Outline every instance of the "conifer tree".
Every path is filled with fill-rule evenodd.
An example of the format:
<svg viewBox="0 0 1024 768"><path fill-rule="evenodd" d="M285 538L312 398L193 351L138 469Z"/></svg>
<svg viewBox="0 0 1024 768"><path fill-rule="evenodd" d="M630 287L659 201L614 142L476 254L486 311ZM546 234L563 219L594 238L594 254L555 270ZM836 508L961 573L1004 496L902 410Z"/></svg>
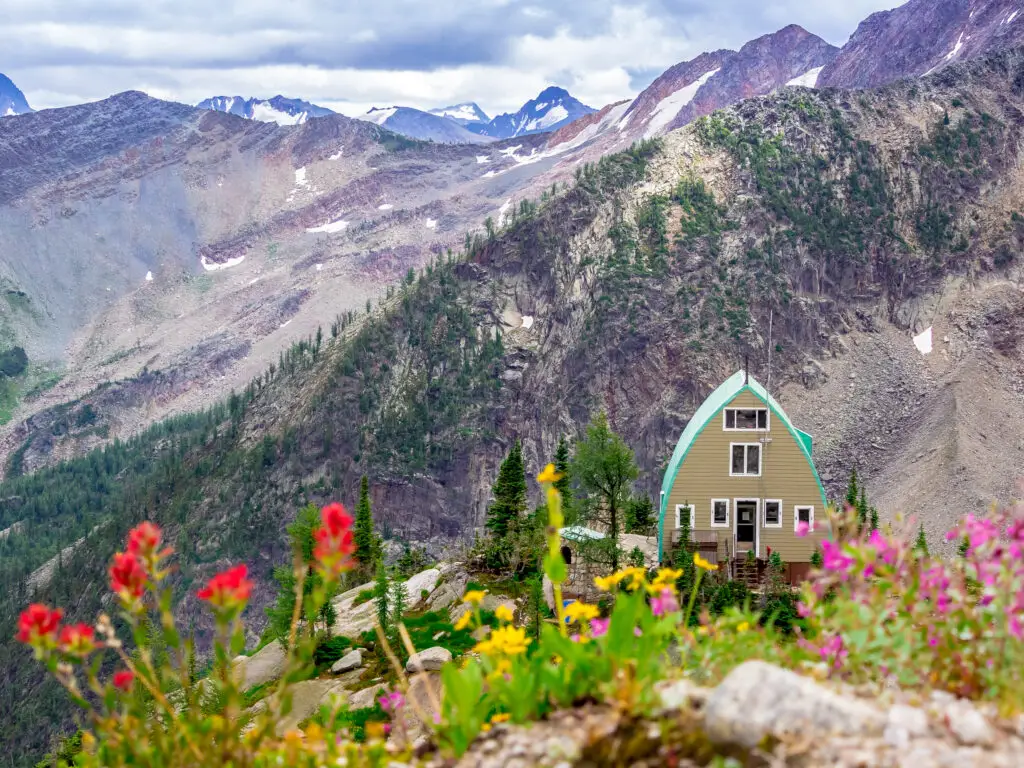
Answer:
<svg viewBox="0 0 1024 768"><path fill-rule="evenodd" d="M859 488L859 495L856 506L857 514L858 528L859 532L863 532L868 527L869 521L869 511L866 494L866 489L862 483Z"/></svg>
<svg viewBox="0 0 1024 768"><path fill-rule="evenodd" d="M870 530L875 531L879 529L879 514L877 508L871 506L870 515Z"/></svg>
<svg viewBox="0 0 1024 768"><path fill-rule="evenodd" d="M403 620L407 602L408 596L405 582L397 578L392 586L391 595L390 615L389 619L393 629L397 627Z"/></svg>
<svg viewBox="0 0 1024 768"><path fill-rule="evenodd" d="M360 494L353 531L354 540L356 547L355 557L368 574L373 567L380 554L380 543L375 531L371 504L369 497L368 477L364 474L361 479Z"/></svg>
<svg viewBox="0 0 1024 768"><path fill-rule="evenodd" d="M498 476L492 490L494 499L488 510L486 527L496 539L500 539L505 537L516 528L519 519L527 506L527 489L520 442L517 440L499 469Z"/></svg>
<svg viewBox="0 0 1024 768"><path fill-rule="evenodd" d="M554 487L560 492L562 498L563 514L571 507L572 497L570 471L570 454L568 442L563 435L559 440L554 457L554 463L556 471L562 476L559 480L554 483Z"/></svg>
<svg viewBox="0 0 1024 768"><path fill-rule="evenodd" d="M922 557L929 557L929 550L923 524L921 524L915 541L914 548Z"/></svg>
<svg viewBox="0 0 1024 768"><path fill-rule="evenodd" d="M856 508L858 502L859 492L856 468L851 471L850 479L848 485L845 502L848 507Z"/></svg>
<svg viewBox="0 0 1024 768"><path fill-rule="evenodd" d="M382 630L387 631L389 627L389 619L391 614L390 607L391 598L389 581L387 572L382 559L377 561L377 566L374 590L374 596L377 618Z"/></svg>

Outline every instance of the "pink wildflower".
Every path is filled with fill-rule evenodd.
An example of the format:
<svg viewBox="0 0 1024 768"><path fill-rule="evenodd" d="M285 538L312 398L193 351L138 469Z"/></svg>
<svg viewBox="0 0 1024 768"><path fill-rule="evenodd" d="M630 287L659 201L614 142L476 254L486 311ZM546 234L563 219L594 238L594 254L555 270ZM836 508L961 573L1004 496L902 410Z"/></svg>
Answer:
<svg viewBox="0 0 1024 768"><path fill-rule="evenodd" d="M608 618L596 618L590 620L591 637L599 637L604 636L607 632L610 621Z"/></svg>
<svg viewBox="0 0 1024 768"><path fill-rule="evenodd" d="M797 523L795 530L795 535L802 538L808 536L811 530L809 523L805 521L801 521Z"/></svg>
<svg viewBox="0 0 1024 768"><path fill-rule="evenodd" d="M402 693L396 690L382 696L378 700L381 707L386 713L393 714L397 713L404 705L405 699Z"/></svg>
<svg viewBox="0 0 1024 768"><path fill-rule="evenodd" d="M651 603L651 608L654 615L660 617L668 613L678 611L680 607L676 598L670 589L665 588L659 596L652 598Z"/></svg>

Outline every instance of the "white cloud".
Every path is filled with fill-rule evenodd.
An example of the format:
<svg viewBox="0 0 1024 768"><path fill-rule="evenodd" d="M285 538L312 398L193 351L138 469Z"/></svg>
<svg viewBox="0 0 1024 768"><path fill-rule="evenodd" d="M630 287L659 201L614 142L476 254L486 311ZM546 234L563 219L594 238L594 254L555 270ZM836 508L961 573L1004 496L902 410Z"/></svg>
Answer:
<svg viewBox="0 0 1024 768"><path fill-rule="evenodd" d="M490 114L514 110L549 85L561 85L595 108L635 94L633 72L657 72L709 49L740 46L749 39L795 22L835 43L842 43L863 17L895 0L823 0L817 3L783 0L765 4L759 0L598 0L583 5L567 0L534 0L524 7L510 0L480 0L426 5L412 0L378 0L368 4L339 0L231 0L222 4L193 0L4 0L5 32L4 70L38 108L95 100L123 90L140 89L158 97L193 103L212 95L272 96L278 94L303 98L353 116L371 107L398 104L424 108L475 100Z"/></svg>

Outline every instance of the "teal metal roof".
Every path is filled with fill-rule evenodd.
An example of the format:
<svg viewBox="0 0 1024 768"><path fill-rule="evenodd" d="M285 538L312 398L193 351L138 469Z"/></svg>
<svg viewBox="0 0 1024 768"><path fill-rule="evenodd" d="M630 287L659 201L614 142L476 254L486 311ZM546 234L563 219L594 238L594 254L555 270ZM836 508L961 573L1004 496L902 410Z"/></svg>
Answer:
<svg viewBox="0 0 1024 768"><path fill-rule="evenodd" d="M559 533L561 537L573 541L580 542L588 540L600 540L606 538L606 534L581 526L572 526L559 529Z"/></svg>
<svg viewBox="0 0 1024 768"><path fill-rule="evenodd" d="M678 442L666 469L662 485L658 532L658 560L662 560L662 531L670 492L675 482L679 470L690 448L708 423L725 407L744 391L749 391L768 406L774 419L781 421L795 438L812 469L821 495L823 509L826 505L825 493L811 457L813 439L811 435L796 428L777 402L757 380L740 370L715 389L701 405L687 424Z"/></svg>

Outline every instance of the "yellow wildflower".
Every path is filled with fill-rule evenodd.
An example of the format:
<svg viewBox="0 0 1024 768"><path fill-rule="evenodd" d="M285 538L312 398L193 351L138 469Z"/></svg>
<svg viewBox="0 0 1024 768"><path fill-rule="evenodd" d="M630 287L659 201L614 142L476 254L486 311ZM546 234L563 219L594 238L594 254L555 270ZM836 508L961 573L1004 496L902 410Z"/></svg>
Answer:
<svg viewBox="0 0 1024 768"><path fill-rule="evenodd" d="M709 629L707 625L702 625L697 628L698 635L705 636L709 634Z"/></svg>
<svg viewBox="0 0 1024 768"><path fill-rule="evenodd" d="M602 591L611 591L618 585L621 580L620 574L613 574L605 577L595 577L595 585Z"/></svg>
<svg viewBox="0 0 1024 768"><path fill-rule="evenodd" d="M741 634L749 630L750 626L748 622L744 621L739 624L736 629L737 633Z"/></svg>
<svg viewBox="0 0 1024 768"><path fill-rule="evenodd" d="M494 612L498 620L507 623L513 621L513 613L506 605L499 605Z"/></svg>
<svg viewBox="0 0 1024 768"><path fill-rule="evenodd" d="M630 583L627 585L630 590L637 590L643 587L646 581L646 572L644 568L640 567L630 567L622 571L624 580L628 578Z"/></svg>
<svg viewBox="0 0 1024 768"><path fill-rule="evenodd" d="M481 731L486 733L490 731L493 727L488 723L483 723L481 726Z"/></svg>
<svg viewBox="0 0 1024 768"><path fill-rule="evenodd" d="M662 568L658 572L654 581L648 585L647 590L650 594L661 594L666 588L674 593L677 591L676 582L683 574L683 570L675 570L668 568Z"/></svg>
<svg viewBox="0 0 1024 768"><path fill-rule="evenodd" d="M557 472L553 464L549 463L541 473L537 477L537 483L553 483L563 478L563 474Z"/></svg>
<svg viewBox="0 0 1024 768"><path fill-rule="evenodd" d="M487 590L471 590L473 591L466 592L462 599L464 603L470 604L477 607L483 600L487 593Z"/></svg>
<svg viewBox="0 0 1024 768"><path fill-rule="evenodd" d="M470 623L473 615L472 611L467 610L457 621L454 626L454 631L461 631L467 628Z"/></svg>
<svg viewBox="0 0 1024 768"><path fill-rule="evenodd" d="M474 652L490 655L502 654L508 656L518 655L525 652L527 646L532 640L526 636L525 628L510 626L503 626L492 632L487 639L478 643L474 648Z"/></svg>
<svg viewBox="0 0 1024 768"><path fill-rule="evenodd" d="M600 614L599 609L595 606L576 601L565 607L564 613L567 619L572 623L598 618Z"/></svg>
<svg viewBox="0 0 1024 768"><path fill-rule="evenodd" d="M493 724L497 724L506 722L510 720L511 716L509 713L497 713L491 717L490 722Z"/></svg>
<svg viewBox="0 0 1024 768"><path fill-rule="evenodd" d="M718 566L709 562L701 557L698 553L694 553L693 559L694 563L697 567L707 571L713 571L717 570Z"/></svg>
<svg viewBox="0 0 1024 768"><path fill-rule="evenodd" d="M501 659L497 664L492 672L488 676L488 680L492 682L496 681L511 673L512 666L510 661L507 659Z"/></svg>

